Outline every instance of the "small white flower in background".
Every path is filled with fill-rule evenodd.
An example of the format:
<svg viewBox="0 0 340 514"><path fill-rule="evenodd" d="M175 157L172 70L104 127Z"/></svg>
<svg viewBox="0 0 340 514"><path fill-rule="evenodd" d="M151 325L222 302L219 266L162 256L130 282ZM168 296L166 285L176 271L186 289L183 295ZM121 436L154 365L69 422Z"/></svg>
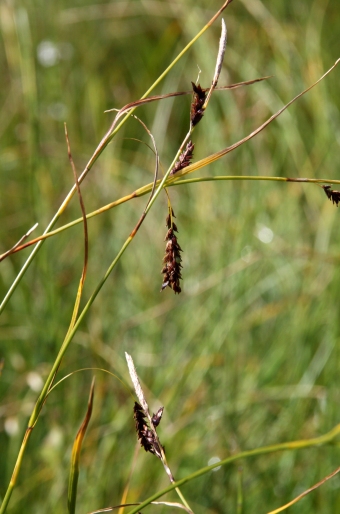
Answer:
<svg viewBox="0 0 340 514"><path fill-rule="evenodd" d="M7 434L12 437L18 434L19 430L19 423L17 418L15 417L7 417L9 418L5 419L4 425L4 429Z"/></svg>
<svg viewBox="0 0 340 514"><path fill-rule="evenodd" d="M40 392L43 386L43 380L39 373L33 371L28 373L26 379L26 381L30 388L35 392Z"/></svg>
<svg viewBox="0 0 340 514"><path fill-rule="evenodd" d="M273 231L268 227L263 225L261 225L258 229L256 234L259 240L264 243L267 244L271 243L273 241L274 235Z"/></svg>
<svg viewBox="0 0 340 514"><path fill-rule="evenodd" d="M213 457L211 457L208 462L208 466L215 464L221 461L221 459L219 457L215 456ZM220 468L221 470L221 466L218 466L211 471L213 471L215 472L219 470Z"/></svg>
<svg viewBox="0 0 340 514"><path fill-rule="evenodd" d="M60 57L60 53L57 45L50 41L47 40L40 42L37 48L37 57L40 64L45 67L51 67L55 65L59 61Z"/></svg>

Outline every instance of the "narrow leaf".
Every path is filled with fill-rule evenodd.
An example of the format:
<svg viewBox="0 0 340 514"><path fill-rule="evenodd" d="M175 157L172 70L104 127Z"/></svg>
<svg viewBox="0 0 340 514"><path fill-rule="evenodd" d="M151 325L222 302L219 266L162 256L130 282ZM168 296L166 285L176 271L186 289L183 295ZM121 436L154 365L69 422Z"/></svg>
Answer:
<svg viewBox="0 0 340 514"><path fill-rule="evenodd" d="M68 495L68 510L69 514L75 514L77 490L79 471L80 454L83 440L92 414L93 399L94 393L94 378L92 381L88 403L87 411L81 426L78 432L74 442L72 452L70 474L69 478Z"/></svg>

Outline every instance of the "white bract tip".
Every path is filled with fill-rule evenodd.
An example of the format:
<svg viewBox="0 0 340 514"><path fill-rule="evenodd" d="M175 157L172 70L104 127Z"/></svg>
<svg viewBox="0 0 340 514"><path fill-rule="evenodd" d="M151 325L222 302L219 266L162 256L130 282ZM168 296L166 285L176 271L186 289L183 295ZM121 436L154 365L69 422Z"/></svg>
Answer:
<svg viewBox="0 0 340 514"><path fill-rule="evenodd" d="M217 58L216 63L214 78L214 84L216 85L220 74L224 58L225 50L226 50L227 38L227 30L226 25L223 18L222 19L222 25L220 41L219 45L219 49Z"/></svg>
<svg viewBox="0 0 340 514"><path fill-rule="evenodd" d="M128 366L129 372L135 391L140 404L145 412L145 413L149 413L149 410L148 405L146 400L141 386L139 380L134 364L132 357L126 352L125 353L125 354Z"/></svg>

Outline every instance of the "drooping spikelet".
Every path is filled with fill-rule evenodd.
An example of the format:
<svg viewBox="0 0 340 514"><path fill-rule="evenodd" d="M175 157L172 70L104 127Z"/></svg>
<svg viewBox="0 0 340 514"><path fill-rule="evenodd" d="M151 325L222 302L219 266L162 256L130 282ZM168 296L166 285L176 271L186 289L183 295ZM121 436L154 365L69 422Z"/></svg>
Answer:
<svg viewBox="0 0 340 514"><path fill-rule="evenodd" d="M340 191L334 190L328 185L326 186L322 186L328 198L338 207L338 205L340 202Z"/></svg>
<svg viewBox="0 0 340 514"><path fill-rule="evenodd" d="M203 118L204 112L203 106L205 102L206 97L206 93L204 92L199 84L197 85L192 82L193 91L194 93L192 102L191 107L191 111L190 118L192 126L194 126Z"/></svg>
<svg viewBox="0 0 340 514"><path fill-rule="evenodd" d="M145 417L145 413L143 409L139 403L135 401L134 410L134 416L137 435L141 445L145 450L147 452L149 452L155 455L159 458L162 459L162 454L160 446L153 431L148 427ZM152 420L155 427L159 424L164 408L162 407L155 415L154 413ZM157 419L156 423L154 422L154 418ZM164 450L163 446L162 448L163 452Z"/></svg>
<svg viewBox="0 0 340 514"><path fill-rule="evenodd" d="M181 292L180 279L182 279L181 272L182 265L181 264L181 257L180 253L182 250L178 242L175 234L178 230L176 224L171 220L175 216L172 210L172 215L169 214L166 219L166 225L168 229L165 239L166 243L165 254L163 260L164 265L161 272L163 275L163 281L161 291L168 287L172 288L174 292L179 294Z"/></svg>
<svg viewBox="0 0 340 514"><path fill-rule="evenodd" d="M173 168L170 173L170 175L173 175L191 164L191 160L193 156L193 152L195 144L190 140L187 144L185 150L180 154L179 159L175 164Z"/></svg>

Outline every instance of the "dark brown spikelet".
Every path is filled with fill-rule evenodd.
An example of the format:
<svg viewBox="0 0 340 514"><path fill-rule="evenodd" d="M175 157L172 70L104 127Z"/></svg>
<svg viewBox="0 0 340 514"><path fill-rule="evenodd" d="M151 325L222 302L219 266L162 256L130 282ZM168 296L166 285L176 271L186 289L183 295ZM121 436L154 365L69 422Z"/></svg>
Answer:
<svg viewBox="0 0 340 514"><path fill-rule="evenodd" d="M206 97L206 93L204 92L199 84L197 85L192 82L193 91L194 93L192 102L191 107L191 113L190 118L192 126L194 126L203 118L204 112L203 106L205 102Z"/></svg>
<svg viewBox="0 0 340 514"><path fill-rule="evenodd" d="M164 407L162 407L155 413L157 414L153 414L152 418L152 422L155 428L156 427L159 425L159 424L161 420L164 409Z"/></svg>
<svg viewBox="0 0 340 514"><path fill-rule="evenodd" d="M340 191L332 190L330 186L328 185L326 186L322 186L328 198L338 207L338 205L340 202Z"/></svg>
<svg viewBox="0 0 340 514"><path fill-rule="evenodd" d="M168 229L165 240L166 242L165 254L163 260L163 267L161 273L163 273L163 281L161 291L163 291L168 285L174 292L179 294L181 292L180 281L182 279L181 272L182 265L181 264L181 257L180 253L182 250L178 242L175 234L178 230L176 225L173 221L171 224L171 218L169 214L166 219L166 225ZM172 210L172 217L175 216Z"/></svg>
<svg viewBox="0 0 340 514"><path fill-rule="evenodd" d="M187 143L187 145L184 151L180 154L179 159L175 164L173 168L170 173L170 175L173 175L191 164L191 159L193 158L194 142L193 144L191 140Z"/></svg>
<svg viewBox="0 0 340 514"><path fill-rule="evenodd" d="M142 407L139 403L135 402L134 409L134 416L137 435L141 445L147 453L149 452L155 455L161 459L162 455L160 445L156 439L154 434L148 425L145 418L145 414ZM157 416L158 412L153 416ZM158 422L159 425L160 418ZM162 410L163 413L163 407Z"/></svg>

